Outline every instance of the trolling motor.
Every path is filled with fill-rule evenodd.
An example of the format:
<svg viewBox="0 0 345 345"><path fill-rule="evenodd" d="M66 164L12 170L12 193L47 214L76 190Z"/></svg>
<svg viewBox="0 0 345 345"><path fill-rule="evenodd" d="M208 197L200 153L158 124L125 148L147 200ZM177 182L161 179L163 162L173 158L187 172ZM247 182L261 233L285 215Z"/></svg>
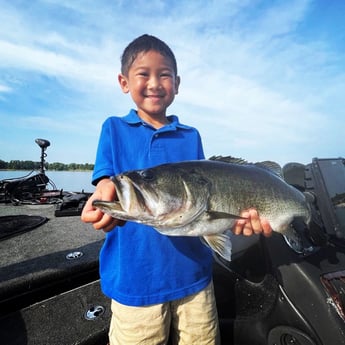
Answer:
<svg viewBox="0 0 345 345"><path fill-rule="evenodd" d="M35 142L40 146L41 150L40 172L33 174L31 173L25 176L17 178L11 178L0 181L0 200L5 202L12 201L12 203L17 204L24 202L35 203L42 203L42 201L45 196L46 187L48 183L52 183L49 178L45 174L45 157L48 155L44 152L49 145L50 147L50 141L43 139L36 139Z"/></svg>
<svg viewBox="0 0 345 345"><path fill-rule="evenodd" d="M47 140L38 138L34 140L39 146L41 149L41 155L40 168L40 172L43 174L45 174L45 158L47 155L45 152L46 149L49 145L50 147L50 142Z"/></svg>

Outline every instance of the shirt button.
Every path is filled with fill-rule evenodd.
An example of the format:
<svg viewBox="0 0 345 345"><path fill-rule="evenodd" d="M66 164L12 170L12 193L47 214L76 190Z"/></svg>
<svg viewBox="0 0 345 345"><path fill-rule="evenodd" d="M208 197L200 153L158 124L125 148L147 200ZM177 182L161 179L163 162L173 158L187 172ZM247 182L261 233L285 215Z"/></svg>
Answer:
<svg viewBox="0 0 345 345"><path fill-rule="evenodd" d="M160 134L155 134L154 136L156 139L159 135Z"/></svg>

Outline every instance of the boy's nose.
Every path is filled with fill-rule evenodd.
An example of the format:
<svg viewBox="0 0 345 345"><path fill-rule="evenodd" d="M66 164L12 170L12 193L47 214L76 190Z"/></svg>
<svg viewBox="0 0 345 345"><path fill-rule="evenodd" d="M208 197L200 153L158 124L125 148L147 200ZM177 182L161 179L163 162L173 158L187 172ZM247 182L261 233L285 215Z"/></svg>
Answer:
<svg viewBox="0 0 345 345"><path fill-rule="evenodd" d="M152 89L154 88L158 88L160 86L160 82L158 77L153 76L151 77L150 78L148 82L148 87Z"/></svg>

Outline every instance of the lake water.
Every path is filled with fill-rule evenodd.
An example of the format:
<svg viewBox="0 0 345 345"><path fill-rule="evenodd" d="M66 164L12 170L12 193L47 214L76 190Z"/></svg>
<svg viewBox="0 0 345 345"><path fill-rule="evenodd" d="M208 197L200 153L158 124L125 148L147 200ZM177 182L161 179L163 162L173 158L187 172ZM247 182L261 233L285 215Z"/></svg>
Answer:
<svg viewBox="0 0 345 345"><path fill-rule="evenodd" d="M55 189L74 192L80 192L84 189L84 192L93 192L95 188L91 183L92 171L83 172L77 171L78 172L68 171L51 171L47 170L46 173L47 177L51 180L56 187L49 185L46 187L49 189ZM12 178L17 178L25 176L31 173L31 171L23 171L25 170L18 171L0 170L0 180Z"/></svg>

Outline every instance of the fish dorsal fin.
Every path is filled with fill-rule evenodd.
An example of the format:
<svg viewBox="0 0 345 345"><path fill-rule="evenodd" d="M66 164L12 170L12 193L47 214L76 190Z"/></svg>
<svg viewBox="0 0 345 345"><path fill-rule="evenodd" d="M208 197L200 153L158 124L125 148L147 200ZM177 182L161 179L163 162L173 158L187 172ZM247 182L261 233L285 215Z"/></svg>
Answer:
<svg viewBox="0 0 345 345"><path fill-rule="evenodd" d="M259 162L255 163L255 165L266 169L272 172L278 176L283 179L283 174L281 166L277 163L273 161L262 161L264 162Z"/></svg>
<svg viewBox="0 0 345 345"><path fill-rule="evenodd" d="M244 159L231 156L220 156L222 155L215 156L210 157L209 160L218 161L228 163L243 165L254 165L268 170L280 177L283 178L283 175L281 166L277 163L273 161L266 161L253 163L249 162Z"/></svg>
<svg viewBox="0 0 345 345"><path fill-rule="evenodd" d="M211 160L223 162L227 163L240 164L250 164L245 160L241 158L237 158L232 156L223 156L219 155L217 156L213 156L207 159Z"/></svg>

